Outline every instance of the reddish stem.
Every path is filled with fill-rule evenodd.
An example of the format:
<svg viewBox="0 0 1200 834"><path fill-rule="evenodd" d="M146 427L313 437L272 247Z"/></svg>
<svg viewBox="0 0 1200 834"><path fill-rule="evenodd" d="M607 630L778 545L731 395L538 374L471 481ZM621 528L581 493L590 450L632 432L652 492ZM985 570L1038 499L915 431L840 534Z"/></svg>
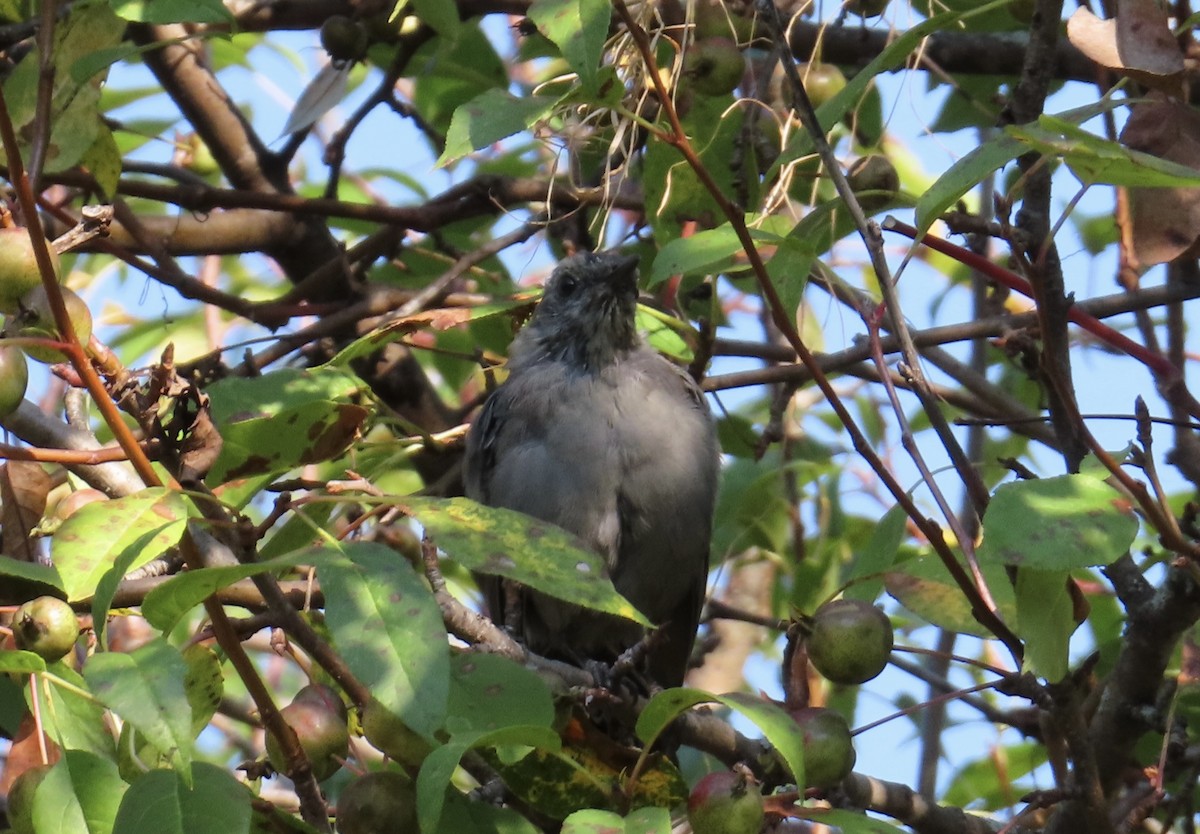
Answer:
<svg viewBox="0 0 1200 834"><path fill-rule="evenodd" d="M917 229L888 216L882 223L883 229L901 234L984 274L996 282L1028 298L1034 298L1032 286L1023 278L976 253L930 234L920 235ZM1109 345L1129 355L1146 365L1164 385L1170 385L1178 381L1181 375L1178 369L1165 357L1146 348L1073 304L1067 314L1070 320Z"/></svg>

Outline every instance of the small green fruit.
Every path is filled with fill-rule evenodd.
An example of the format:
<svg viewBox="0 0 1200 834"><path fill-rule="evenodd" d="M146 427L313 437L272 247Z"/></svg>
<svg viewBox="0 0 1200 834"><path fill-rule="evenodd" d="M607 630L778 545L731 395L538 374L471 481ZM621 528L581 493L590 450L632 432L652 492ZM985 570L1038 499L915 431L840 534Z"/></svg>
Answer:
<svg viewBox="0 0 1200 834"><path fill-rule="evenodd" d="M329 778L342 766L340 760L347 755L349 746L349 734L346 723L345 706L337 698L337 706L328 703L322 693L308 692L280 710L282 717L294 730L310 764L315 778L319 781ZM272 766L279 772L286 773L288 769L287 758L274 735L267 733L266 750Z"/></svg>
<svg viewBox="0 0 1200 834"><path fill-rule="evenodd" d="M805 708L792 711L792 715L802 733L806 787L828 788L838 784L852 772L856 757L849 728L844 718L834 710L819 708Z"/></svg>
<svg viewBox="0 0 1200 834"><path fill-rule="evenodd" d="M750 41L754 34L754 21L746 15L748 10L733 8L720 0L697 0L695 5L694 34L696 42L711 37L721 37L732 38L744 44Z"/></svg>
<svg viewBox="0 0 1200 834"><path fill-rule="evenodd" d="M758 834L764 819L764 805L762 795L758 787L745 774L726 771L709 773L699 781L689 796L687 816L695 834Z"/></svg>
<svg viewBox="0 0 1200 834"><path fill-rule="evenodd" d="M406 765L417 766L421 764L431 751L431 744L375 699L364 707L361 717L362 733L369 743L392 759Z"/></svg>
<svg viewBox="0 0 1200 834"><path fill-rule="evenodd" d="M19 337L44 338L62 341L62 336L58 333L46 288L40 282L20 299L16 322ZM76 293L65 287L60 288L71 324L80 343L86 348L92 333L92 317L86 303ZM66 355L57 350L46 347L26 347L25 352L33 360L49 364L66 361Z"/></svg>
<svg viewBox="0 0 1200 834"><path fill-rule="evenodd" d="M848 0L846 7L848 11L864 18L868 18L880 16L888 6L890 0Z"/></svg>
<svg viewBox="0 0 1200 834"><path fill-rule="evenodd" d="M320 29L319 35L321 44L334 62L351 62L361 60L365 55L370 44L369 33L364 25L343 15L333 15L325 20Z"/></svg>
<svg viewBox="0 0 1200 834"><path fill-rule="evenodd" d="M689 87L699 95L716 97L729 95L741 82L745 72L745 61L741 52L733 41L725 37L711 37L695 42L684 55L683 75L690 83Z"/></svg>
<svg viewBox="0 0 1200 834"><path fill-rule="evenodd" d="M310 683L299 690L293 699L293 703L302 703L314 705L326 708L338 716L342 722L347 721L348 713L345 703L337 691L329 685L318 683Z"/></svg>
<svg viewBox="0 0 1200 834"><path fill-rule="evenodd" d="M415 790L412 781L401 773L390 771L379 771L365 774L347 785L337 802L336 827L339 834L405 834L418 831Z"/></svg>
<svg viewBox="0 0 1200 834"><path fill-rule="evenodd" d="M99 490L88 488L73 491L60 500L55 507L54 515L59 521L64 521L84 506L95 502L108 500L108 496Z"/></svg>
<svg viewBox="0 0 1200 834"><path fill-rule="evenodd" d="M810 100L814 108L818 108L831 99L845 88L847 83L846 77L836 65L815 62L798 66L800 77Z"/></svg>
<svg viewBox="0 0 1200 834"><path fill-rule="evenodd" d="M871 212L883 209L891 202L900 185L898 172L889 159L883 154L870 154L854 161L848 170L847 177L851 189L859 196L859 200L864 210Z"/></svg>
<svg viewBox="0 0 1200 834"><path fill-rule="evenodd" d="M28 366L25 355L18 347L3 345L0 349L0 417L8 416L18 408L23 400L28 386Z"/></svg>
<svg viewBox="0 0 1200 834"><path fill-rule="evenodd" d="M18 649L34 652L49 662L57 661L66 655L74 646L80 632L75 613L68 603L55 597L43 596L22 604L17 610L12 622L14 640Z"/></svg>
<svg viewBox="0 0 1200 834"><path fill-rule="evenodd" d="M891 623L886 614L871 604L860 600L840 599L823 605L813 617L812 630L807 643L809 658L818 672L834 683L848 685L863 683L874 678L886 667L893 645L894 638Z"/></svg>
<svg viewBox="0 0 1200 834"><path fill-rule="evenodd" d="M41 284L41 277L33 250L33 245L28 229L18 227L14 228L0 228L0 312L11 314L17 312L20 299L33 288ZM60 266L58 256L51 247L50 252L56 278L60 273Z"/></svg>

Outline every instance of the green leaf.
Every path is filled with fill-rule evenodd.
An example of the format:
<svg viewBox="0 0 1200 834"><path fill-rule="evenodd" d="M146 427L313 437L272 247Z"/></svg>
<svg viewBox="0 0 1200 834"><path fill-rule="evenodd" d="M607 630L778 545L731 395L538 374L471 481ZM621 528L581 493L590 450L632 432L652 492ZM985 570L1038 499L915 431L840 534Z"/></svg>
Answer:
<svg viewBox="0 0 1200 834"><path fill-rule="evenodd" d="M347 370L324 366L316 369L284 369L250 379L231 377L218 381L208 388L213 420L220 427L224 443L219 458L206 478L213 485L252 474L284 471L298 466L332 459L346 451L357 437L369 413L357 400L362 382Z"/></svg>
<svg viewBox="0 0 1200 834"><path fill-rule="evenodd" d="M696 706L705 703L720 703L740 713L759 728L768 742L773 746L790 772L796 784L804 784L804 760L802 736L791 716L781 707L755 696L739 693L720 696L693 689L677 688L663 691L650 699L638 719L635 732L649 747L676 717Z"/></svg>
<svg viewBox="0 0 1200 834"><path fill-rule="evenodd" d="M437 834L461 834L466 831L475 834L539 834L540 830L524 817L511 808L495 806L485 801L470 800L457 791L448 791Z"/></svg>
<svg viewBox="0 0 1200 834"><path fill-rule="evenodd" d="M794 319L803 299L803 295L815 258L816 250L811 241L798 234L799 226L797 230L781 241L766 264L768 274L779 295L781 304L790 319ZM818 209L809 213L801 224L818 214ZM808 341L809 348L814 348L813 342Z"/></svg>
<svg viewBox="0 0 1200 834"><path fill-rule="evenodd" d="M650 284L651 288L676 275L705 274L722 271L733 264L735 256L742 251L742 245L731 225L726 223L714 229L700 231L690 237L671 240L659 251L653 264Z"/></svg>
<svg viewBox="0 0 1200 834"><path fill-rule="evenodd" d="M933 555L903 562L886 575L885 584L888 593L906 608L930 623L951 631L987 638L992 636L974 617L961 589L953 581L940 559ZM982 562L980 568L1002 619L1011 623L1017 617L1011 583L1002 565Z"/></svg>
<svg viewBox="0 0 1200 834"><path fill-rule="evenodd" d="M140 733L161 753L173 757L185 782L190 783L192 779L192 710L187 698L184 681L188 671L187 665L178 651L160 638L156 638L127 654L105 653L93 655L84 666L84 676L96 697Z"/></svg>
<svg viewBox="0 0 1200 834"><path fill-rule="evenodd" d="M40 834L110 834L120 801L127 787L118 774L116 765L109 760L89 751L68 749L63 752L63 757L47 774L35 793L32 809L33 829Z"/></svg>
<svg viewBox="0 0 1200 834"><path fill-rule="evenodd" d="M1128 551L1138 530L1138 523L1127 502L1116 490L1098 477L1080 474L1003 484L996 490L983 519L983 540L978 552L979 560L1032 567L1043 570L1062 570L1110 564Z"/></svg>
<svg viewBox="0 0 1200 834"><path fill-rule="evenodd" d="M845 582L849 584L843 596L847 598L873 602L878 596L883 583L882 573L890 568L895 560L906 533L907 515L901 506L896 504L883 516L875 527L867 544L855 557L845 577Z"/></svg>
<svg viewBox="0 0 1200 834"><path fill-rule="evenodd" d="M418 17L436 31L442 34L449 35L455 34L460 27L460 19L457 6L453 3L447 3L442 0L411 0L413 9Z"/></svg>
<svg viewBox="0 0 1200 834"><path fill-rule="evenodd" d="M289 555L300 549L315 545L320 539L322 530L337 507L332 501L295 507L286 522L276 528L270 537L258 550L258 560L264 562Z"/></svg>
<svg viewBox="0 0 1200 834"><path fill-rule="evenodd" d="M684 222L695 220L703 227L715 227L727 219L712 195L675 148L664 142L650 142L644 154L642 184L645 191L645 203L658 242L664 246L681 235ZM730 99L697 96L692 108L683 119L683 126L719 191L730 200L735 195L734 174L729 162L740 139L744 117L742 111L729 109ZM656 265L655 274L661 274Z"/></svg>
<svg viewBox="0 0 1200 834"><path fill-rule="evenodd" d="M457 562L474 571L516 580L536 590L581 606L633 620L645 625L650 624L631 604L617 593L608 576L604 558L588 549L575 537L555 526L511 510L487 507L465 498L427 499L405 497L401 504L403 509L425 527L441 549Z"/></svg>
<svg viewBox="0 0 1200 834"><path fill-rule="evenodd" d="M537 674L503 656L474 653L456 654L451 660L451 675L445 729L452 734L471 732L486 732L514 725L551 726L555 716L553 701L547 685Z"/></svg>
<svg viewBox="0 0 1200 834"><path fill-rule="evenodd" d="M416 732L430 738L446 718L450 670L447 637L440 610L425 582L399 554L387 547L371 543L351 543L339 550L325 549L326 557L315 560L326 601L326 620L346 666L378 697L382 704Z"/></svg>
<svg viewBox="0 0 1200 834"><path fill-rule="evenodd" d="M658 253L653 264L650 284L651 288L673 276L706 274L724 271L734 264L735 258L744 249L731 225L727 222L714 229L702 230L687 238L676 238L666 243ZM778 245L795 226L790 219L783 216L760 217L748 215L745 222L751 224L750 236L759 243Z"/></svg>
<svg viewBox="0 0 1200 834"><path fill-rule="evenodd" d="M138 47L131 44L121 44L107 48L100 49L84 54L73 61L69 68L70 76L75 83L81 84L114 65L122 61L146 51L147 47ZM106 105L110 102L107 98L101 98ZM175 120L171 120L167 126L175 124Z"/></svg>
<svg viewBox="0 0 1200 834"><path fill-rule="evenodd" d="M28 674L46 671L46 663L44 659L35 653L27 651L0 649L0 673Z"/></svg>
<svg viewBox="0 0 1200 834"><path fill-rule="evenodd" d="M413 60L415 89L413 103L426 122L436 131L446 132L455 109L490 88L508 89L509 81L508 68L477 23L463 25L453 37L439 36L418 52Z"/></svg>
<svg viewBox="0 0 1200 834"><path fill-rule="evenodd" d="M630 834L670 834L672 828L670 812L665 808L647 807L634 810L625 817L625 829Z"/></svg>
<svg viewBox="0 0 1200 834"><path fill-rule="evenodd" d="M1043 115L1035 125L1008 126L1006 134L1045 155L1061 157L1085 186L1100 183L1130 187L1200 187L1200 171L1144 152L1129 149L1116 142L1089 133L1064 119Z"/></svg>
<svg viewBox="0 0 1200 834"><path fill-rule="evenodd" d="M212 594L241 580L262 573L286 569L311 559L311 552L299 551L277 559L243 565L231 565L191 570L176 575L149 591L141 606L142 614L150 624L164 633L170 632L188 612Z"/></svg>
<svg viewBox="0 0 1200 834"><path fill-rule="evenodd" d="M421 831L434 831L438 828L447 794L447 789L463 755L472 748L499 745L523 745L551 750L557 749L561 742L556 732L548 727L513 726L490 732L473 732L454 737L451 741L436 748L426 759L422 765L417 780L417 795L418 817Z"/></svg>
<svg viewBox="0 0 1200 834"><path fill-rule="evenodd" d="M578 76L585 87L592 87L600 67L612 12L609 0L535 0L528 9L527 16L544 36L558 47L563 57Z"/></svg>
<svg viewBox="0 0 1200 834"><path fill-rule="evenodd" d="M964 807L971 804L977 805L982 800L982 811L998 810L1011 806L1013 783L1047 762L1047 750L1042 744L1035 742L1022 742L1015 744L998 746L988 751L986 755L964 765L955 773L941 800L946 805Z"/></svg>
<svg viewBox="0 0 1200 834"><path fill-rule="evenodd" d="M789 500L784 496L777 456L767 455L760 460L741 458L733 461L724 468L714 516L713 552L719 554L733 554L751 546L757 546L774 551L780 550L790 533Z"/></svg>
<svg viewBox="0 0 1200 834"><path fill-rule="evenodd" d="M161 526L143 531L135 540L122 544L120 551L113 559L111 567L105 572L97 584L91 606L97 644L103 647L109 609L122 580L133 568L135 564L143 564L176 544L180 539L186 526L186 519L180 518L176 521L164 521L168 514L164 511L160 519L151 518L150 523L164 522ZM180 495L172 492L167 501L180 505L174 508L185 514L186 508ZM139 528L131 527L127 534L135 534Z"/></svg>
<svg viewBox="0 0 1200 834"><path fill-rule="evenodd" d="M252 794L223 768L204 762L197 762L193 770L193 779L190 788L178 771L163 769L152 770L134 781L124 795L114 823L113 834L226 834L250 831Z"/></svg>
<svg viewBox="0 0 1200 834"><path fill-rule="evenodd" d="M980 76L956 75L953 85L939 85L931 74L930 79L930 90L949 88L949 93L944 100L939 113L930 128L935 133L951 133L968 128L988 128L997 124L999 109L997 102L1001 100L1001 87L1008 80L1003 76L984 75Z"/></svg>
<svg viewBox="0 0 1200 834"><path fill-rule="evenodd" d="M440 168L467 155L533 126L545 117L557 102L557 98L550 96L515 96L503 89L491 88L456 108L446 137L445 147L436 164Z"/></svg>
<svg viewBox="0 0 1200 834"><path fill-rule="evenodd" d="M48 674L38 677L41 714L46 734L63 748L89 751L107 759L115 758L115 745L103 707L86 693L87 685L82 675L59 661L48 666ZM31 696L26 688L27 702Z"/></svg>
<svg viewBox="0 0 1200 834"><path fill-rule="evenodd" d="M1010 12L1011 0L992 0L992 2L980 2L980 0L912 0L912 8L927 17L940 11L971 12L961 15L961 23L953 28L971 32L1007 32L1028 29L1028 22L1022 22Z"/></svg>
<svg viewBox="0 0 1200 834"><path fill-rule="evenodd" d="M0 555L0 576L8 576L40 583L65 592L62 580L56 568L51 565L46 565L18 560L9 556Z"/></svg>
<svg viewBox="0 0 1200 834"><path fill-rule="evenodd" d="M52 129L45 157L45 169L50 172L62 171L78 164L93 146L104 128L100 106L100 88L107 74L102 70L86 78L77 78L72 71L76 62L118 45L127 24L114 14L106 3L74 4L55 31L53 51L54 61L58 68L50 108ZM30 149L26 146L37 111L40 57L35 49L21 61L4 82L4 93L19 140L23 157L28 161Z"/></svg>
<svg viewBox="0 0 1200 834"><path fill-rule="evenodd" d="M694 358L694 352L688 342L681 334L681 330L694 333L687 323L651 308L639 306L636 317L636 327L643 336L646 343L678 364L689 364Z"/></svg>
<svg viewBox="0 0 1200 834"><path fill-rule="evenodd" d="M122 574L147 563L178 543L186 526L187 507L182 495L163 488L150 488L123 498L86 505L63 522L52 540L51 553L70 601L85 599L94 594L101 579L113 566L119 564L124 567ZM107 604L100 615L107 614Z"/></svg>
<svg viewBox="0 0 1200 834"><path fill-rule="evenodd" d="M113 11L122 18L129 21L156 24L183 23L227 23L233 21L233 16L219 0L115 0L112 4Z"/></svg>
<svg viewBox="0 0 1200 834"><path fill-rule="evenodd" d="M884 820L869 817L862 813L838 809L798 807L793 811L796 817L818 823L842 834L903 834L904 830Z"/></svg>
<svg viewBox="0 0 1200 834"><path fill-rule="evenodd" d="M992 173L1028 151L1027 147L1011 136L999 135L969 152L952 165L918 198L916 206L916 224L919 232L923 233L949 208Z"/></svg>
<svg viewBox="0 0 1200 834"><path fill-rule="evenodd" d="M625 817L610 811L591 809L576 812L565 820L561 829L562 834L632 834L670 834L672 829L671 825L670 812L664 808L642 808L634 811Z"/></svg>
<svg viewBox="0 0 1200 834"><path fill-rule="evenodd" d="M534 297L516 301L504 301L468 309L439 310L387 322L358 338L339 351L326 365L337 367L345 367L354 359L374 354L386 345L420 330L444 331L460 325L484 321L495 318L510 318L516 310L531 307Z"/></svg>
<svg viewBox="0 0 1200 834"><path fill-rule="evenodd" d="M182 654L187 670L183 680L186 696L191 709L193 738L197 737L208 724L219 708L224 689L224 680L220 660L215 652L207 646L197 643L187 645Z"/></svg>
<svg viewBox="0 0 1200 834"><path fill-rule="evenodd" d="M1017 611L1015 630L1025 644L1024 667L1053 683L1062 680L1069 672L1069 639L1077 627L1073 617L1073 605L1067 586L1069 572L1042 570L1025 567L1018 570L1015 590Z"/></svg>
<svg viewBox="0 0 1200 834"><path fill-rule="evenodd" d="M115 194L122 168L121 152L112 133L106 125L100 125L95 140L92 145L83 155L80 162L92 175L103 194L110 199Z"/></svg>

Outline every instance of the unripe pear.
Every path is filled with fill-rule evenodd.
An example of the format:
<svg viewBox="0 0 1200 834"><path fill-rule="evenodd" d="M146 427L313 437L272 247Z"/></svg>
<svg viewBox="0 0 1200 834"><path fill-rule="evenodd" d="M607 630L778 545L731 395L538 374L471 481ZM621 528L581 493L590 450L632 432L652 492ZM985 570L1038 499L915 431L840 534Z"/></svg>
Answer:
<svg viewBox="0 0 1200 834"><path fill-rule="evenodd" d="M721 771L708 774L699 781L689 796L687 813L689 822L695 834L758 834L764 819L764 803L760 788L745 774L740 772Z"/></svg>
<svg viewBox="0 0 1200 834"><path fill-rule="evenodd" d="M18 303L23 296L36 286L41 285L41 278L28 229L19 227L0 228L0 313L11 314L18 312ZM50 253L56 277L61 273L58 256L51 247Z"/></svg>
<svg viewBox="0 0 1200 834"><path fill-rule="evenodd" d="M862 600L841 599L823 605L812 618L812 630L807 643L809 658L818 672L834 683L849 685L863 683L876 677L886 667L893 645L894 637L890 620L880 609Z"/></svg>
<svg viewBox="0 0 1200 834"><path fill-rule="evenodd" d="M23 296L19 303L20 312L15 316L19 336L53 339L61 342L63 338L58 330L45 286L39 283ZM72 327L81 345L86 348L92 334L92 316L84 300L66 286L60 288ZM25 347L26 354L34 360L49 364L66 361L66 355L52 347Z"/></svg>
<svg viewBox="0 0 1200 834"><path fill-rule="evenodd" d="M24 603L16 611L12 623L14 641L18 649L34 652L47 661L53 662L62 658L74 647L80 631L75 612L67 602L56 597L42 596Z"/></svg>
<svg viewBox="0 0 1200 834"><path fill-rule="evenodd" d="M415 788L411 780L401 773L390 771L379 771L365 774L352 782L344 789L337 803L336 828L339 834L405 834L418 831Z"/></svg>
<svg viewBox="0 0 1200 834"><path fill-rule="evenodd" d="M0 345L0 417L8 416L18 408L23 400L28 387L28 364L24 352L17 347L6 345Z"/></svg>
<svg viewBox="0 0 1200 834"><path fill-rule="evenodd" d="M834 710L810 707L792 711L792 715L802 735L806 787L827 788L835 786L848 776L853 768L856 757L849 728L844 718Z"/></svg>
<svg viewBox="0 0 1200 834"><path fill-rule="evenodd" d="M340 760L348 754L349 740L345 706L333 690L322 685L310 685L301 690L292 702L280 710L283 720L292 727L309 761L315 778L320 781L330 777L342 766ZM286 773L288 769L287 757L273 734L267 733L266 750L272 765L277 771Z"/></svg>
<svg viewBox="0 0 1200 834"><path fill-rule="evenodd" d="M690 82L689 87L699 95L714 96L728 96L741 82L745 72L745 61L741 52L733 41L724 37L711 37L695 42L684 55L683 76Z"/></svg>
<svg viewBox="0 0 1200 834"><path fill-rule="evenodd" d="M861 17L866 18L881 16L889 4L889 0L848 0L846 7L848 11Z"/></svg>

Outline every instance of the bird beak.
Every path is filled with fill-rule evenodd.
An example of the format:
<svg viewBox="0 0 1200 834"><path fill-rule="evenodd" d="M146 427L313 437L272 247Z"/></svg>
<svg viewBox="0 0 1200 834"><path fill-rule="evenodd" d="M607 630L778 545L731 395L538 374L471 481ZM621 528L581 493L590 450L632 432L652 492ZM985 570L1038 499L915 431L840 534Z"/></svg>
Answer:
<svg viewBox="0 0 1200 834"><path fill-rule="evenodd" d="M640 260L637 256L623 254L616 252L604 253L611 261L612 274L611 279L613 286L636 295L637 289L638 268Z"/></svg>

